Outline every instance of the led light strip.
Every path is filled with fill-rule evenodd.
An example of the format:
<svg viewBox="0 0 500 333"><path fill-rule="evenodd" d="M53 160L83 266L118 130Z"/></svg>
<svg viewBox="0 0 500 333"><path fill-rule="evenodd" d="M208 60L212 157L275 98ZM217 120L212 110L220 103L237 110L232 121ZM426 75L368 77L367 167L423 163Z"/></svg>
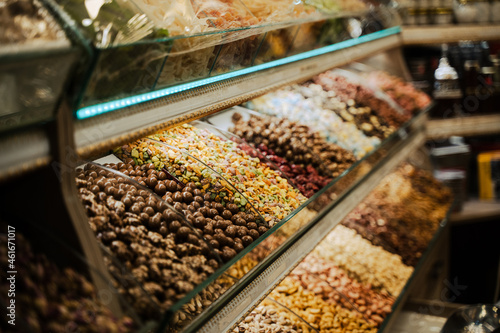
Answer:
<svg viewBox="0 0 500 333"><path fill-rule="evenodd" d="M397 27L393 27L354 39L344 41L331 45L281 59L220 75L170 87L151 92L141 94L83 108L79 109L76 113L76 117L80 120L90 118L105 113L128 107L134 105L193 89L236 77L291 63L347 48L351 47L399 33L401 29L398 25Z"/></svg>

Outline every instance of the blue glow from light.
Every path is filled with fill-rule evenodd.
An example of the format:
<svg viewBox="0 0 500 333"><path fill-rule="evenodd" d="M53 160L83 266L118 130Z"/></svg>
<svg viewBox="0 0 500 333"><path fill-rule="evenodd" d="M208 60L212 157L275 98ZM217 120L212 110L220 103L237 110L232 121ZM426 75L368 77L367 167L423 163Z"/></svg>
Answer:
<svg viewBox="0 0 500 333"><path fill-rule="evenodd" d="M86 107L77 110L76 115L77 119L84 119L123 108L129 106L163 97L207 85L213 83L240 76L291 63L347 48L386 37L400 32L400 26L393 27L354 39L344 41L317 49L305 52L281 59L239 70L196 81L162 89L155 91L124 98L113 101Z"/></svg>

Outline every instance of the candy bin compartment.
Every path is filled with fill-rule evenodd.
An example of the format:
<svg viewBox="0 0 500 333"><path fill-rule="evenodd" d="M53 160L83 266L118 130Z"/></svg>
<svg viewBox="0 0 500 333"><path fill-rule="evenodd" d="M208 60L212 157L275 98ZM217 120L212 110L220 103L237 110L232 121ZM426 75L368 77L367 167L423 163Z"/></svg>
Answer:
<svg viewBox="0 0 500 333"><path fill-rule="evenodd" d="M340 302L332 298L333 301L325 301L322 296L316 292L320 287L319 282L310 289L303 287L302 281L296 279L288 276L275 288L270 292L269 297L287 307L305 320L310 325L314 328L320 331L325 331L337 329L346 332L354 332L358 330L365 332L377 332L376 327L363 318L363 316L352 307L349 309L339 304ZM333 290L333 297L339 294ZM312 276L309 274L308 283L314 282L309 280Z"/></svg>
<svg viewBox="0 0 500 333"><path fill-rule="evenodd" d="M71 44L55 20L39 1L8 0L0 8L0 16L2 16L2 28L0 32L0 102L2 106L0 113L0 132L13 129L51 119L71 74L78 52Z"/></svg>
<svg viewBox="0 0 500 333"><path fill-rule="evenodd" d="M387 294L383 294L373 290L369 284L362 283L348 276L346 271L336 266L331 262L322 259L311 253L290 273L290 277L300 282L302 287L318 296L329 305L338 306L355 313L358 318L362 318L367 322L373 325L378 326L382 324L384 317L391 313L395 298Z"/></svg>
<svg viewBox="0 0 500 333"><path fill-rule="evenodd" d="M108 268L115 276L128 276L120 272L123 266L137 282L136 286L131 285L118 287L118 292L130 302L141 318L155 320L204 280L208 278L221 264L220 257L193 226L188 221L188 215L182 213L184 206L179 203L173 207L154 192L131 177L139 172L154 171L154 165L136 166L122 163L101 165L89 163L82 169L77 170L77 183L79 194L89 218L89 224L98 241L111 255L111 260L107 260ZM145 184L150 185L154 180L156 192L163 192L166 180L151 176L151 172Z"/></svg>
<svg viewBox="0 0 500 333"><path fill-rule="evenodd" d="M286 332L294 332L311 333L318 332L301 317L287 307L272 299L272 298L267 297L237 324L235 329L230 333L234 333L248 331L266 332L278 329L278 330Z"/></svg>

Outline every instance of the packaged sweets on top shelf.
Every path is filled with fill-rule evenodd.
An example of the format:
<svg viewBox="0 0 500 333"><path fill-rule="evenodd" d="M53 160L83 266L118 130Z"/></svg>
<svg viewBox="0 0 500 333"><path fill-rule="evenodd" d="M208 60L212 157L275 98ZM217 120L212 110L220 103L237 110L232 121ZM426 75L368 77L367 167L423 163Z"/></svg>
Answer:
<svg viewBox="0 0 500 333"><path fill-rule="evenodd" d="M319 17L320 13L312 6L306 4L302 1L286 0L273 0L269 1L257 0L242 0L242 1L255 17L265 22L275 23L279 22L288 21L299 18L304 18Z"/></svg>
<svg viewBox="0 0 500 333"><path fill-rule="evenodd" d="M328 13L343 12L341 11L348 12L346 11L353 12L365 10L368 8L366 3L360 0L305 0L305 3L313 6L317 8L323 12Z"/></svg>
<svg viewBox="0 0 500 333"><path fill-rule="evenodd" d="M259 23L259 19L254 16L240 0L211 0L207 1L199 0L192 0L193 6L198 14L198 17L204 15L212 21L216 28L225 30L226 29L245 27L255 25Z"/></svg>

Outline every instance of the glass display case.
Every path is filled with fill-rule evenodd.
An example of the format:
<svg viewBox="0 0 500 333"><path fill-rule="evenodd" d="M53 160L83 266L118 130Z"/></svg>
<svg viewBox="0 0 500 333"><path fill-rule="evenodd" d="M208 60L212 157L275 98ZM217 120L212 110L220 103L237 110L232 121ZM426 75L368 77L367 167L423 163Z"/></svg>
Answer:
<svg viewBox="0 0 500 333"><path fill-rule="evenodd" d="M291 268L305 269L301 262L330 231L350 227L361 236L389 253L401 256L405 265L415 268L397 288L377 296L384 304L383 313L367 314L363 304L347 290L314 272L301 285L317 284L326 294L319 303L343 310L328 315L333 321L353 315L366 329L383 329L406 296L405 289L440 233L440 228L430 230L430 237L423 247L402 226L397 240L359 223L357 217L341 222L384 177L425 142L426 105L408 110L397 105L385 92L394 93L393 88L366 86L364 73L322 71L401 46L398 19L383 7L363 5L342 8L340 3L324 9L315 2L273 1L273 6L262 8L257 1L187 1L180 5L159 8L152 2L43 0L45 5L57 15L73 42L79 44L85 55L67 96L75 102L67 110L67 137L59 133L53 148L75 183L68 183L64 177L57 186L75 190L69 200L84 214L69 219L88 230L102 251L95 254L120 298L126 301L117 308L130 310L137 325L158 332L221 332L259 324L259 318L312 333L320 328L315 321L317 314L296 309L279 295L296 286L289 280L301 274ZM380 99L395 113L407 116L393 123L391 131L375 131L368 125L381 122ZM330 83L354 87L380 102L369 105L365 97L331 93ZM293 109L284 100L271 102L262 94L299 96ZM415 258L401 252L401 240L412 242L421 255ZM383 286L382 278L374 277L371 284ZM76 169L71 157L87 166ZM278 130L278 123L287 125L290 132ZM269 8L286 8L278 15ZM273 112L265 111L266 102L272 104ZM109 160L89 162L106 155ZM252 110L232 106L243 103ZM281 86L302 83L278 91ZM369 268L353 259L350 263ZM308 106L307 112L293 112ZM285 320L276 319L278 312Z"/></svg>

